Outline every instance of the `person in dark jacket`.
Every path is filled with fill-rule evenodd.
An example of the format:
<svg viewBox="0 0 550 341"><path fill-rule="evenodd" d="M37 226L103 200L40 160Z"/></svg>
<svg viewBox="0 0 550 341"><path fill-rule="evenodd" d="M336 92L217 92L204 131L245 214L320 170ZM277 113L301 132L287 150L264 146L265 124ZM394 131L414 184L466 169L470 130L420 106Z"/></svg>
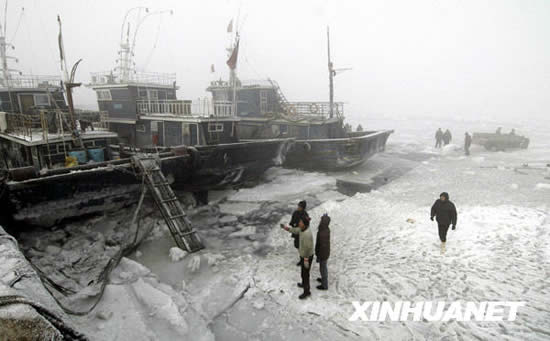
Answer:
<svg viewBox="0 0 550 341"><path fill-rule="evenodd" d="M472 142L472 138L471 136L467 131L465 134L464 148L465 152L466 155L470 155L470 149L469 151Z"/></svg>
<svg viewBox="0 0 550 341"><path fill-rule="evenodd" d="M435 148L441 148L442 144L443 136L443 130L442 132L441 128L438 128L435 135L436 143Z"/></svg>
<svg viewBox="0 0 550 341"><path fill-rule="evenodd" d="M308 221L309 223L310 218L306 210L307 204L305 200L298 202L298 206L297 209L293 212L290 223L289 224L290 227L298 227L298 224L302 215L303 214ZM296 249L299 249L299 235L297 232L296 234L292 233L291 236L294 240L294 245ZM296 265L299 266L301 265L301 257L299 261Z"/></svg>
<svg viewBox="0 0 550 341"><path fill-rule="evenodd" d="M452 135L449 129L445 129L447 130L443 133L443 139L444 145L448 145L451 141L452 139Z"/></svg>
<svg viewBox="0 0 550 341"><path fill-rule="evenodd" d="M328 290L328 273L327 262L330 255L330 231L329 226L331 219L327 214L324 214L318 227L315 249L315 254L317 261L320 265L320 271L321 277L316 279L321 283L316 289L323 290Z"/></svg>
<svg viewBox="0 0 550 341"><path fill-rule="evenodd" d="M441 253L444 253L446 249L446 238L448 229L451 224L452 226L452 230L456 230L457 217L457 213L455 205L449 200L449 196L447 192L440 193L440 198L436 200L431 209L431 216L430 218L433 222L435 216L438 224L439 235L441 242Z"/></svg>

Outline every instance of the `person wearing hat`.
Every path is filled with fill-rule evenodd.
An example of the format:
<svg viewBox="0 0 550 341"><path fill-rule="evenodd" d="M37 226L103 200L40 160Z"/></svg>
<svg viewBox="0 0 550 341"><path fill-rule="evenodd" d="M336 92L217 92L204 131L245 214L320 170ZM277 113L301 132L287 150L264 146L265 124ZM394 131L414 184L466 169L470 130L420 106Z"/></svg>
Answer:
<svg viewBox="0 0 550 341"><path fill-rule="evenodd" d="M431 209L431 214L430 218L433 222L435 216L438 224L439 235L441 242L441 254L445 253L446 249L446 238L448 230L450 225L452 225L452 230L456 230L457 217L457 213L455 205L449 200L449 195L446 191L440 194L440 198L436 200Z"/></svg>
<svg viewBox="0 0 550 341"><path fill-rule="evenodd" d="M320 271L321 277L316 279L321 283L316 289L323 290L328 290L328 272L327 263L330 253L330 231L329 226L331 219L327 214L324 214L321 219L318 228L315 247L315 255L318 262L320 266Z"/></svg>
<svg viewBox="0 0 550 341"><path fill-rule="evenodd" d="M313 239L311 231L309 228L309 217L307 217L305 213L302 213L299 218L298 227L291 228L282 224L281 227L285 230L294 234L299 234L299 252L301 259L301 276L302 282L298 283L298 287L303 288L303 292L299 297L299 299L305 299L311 295L310 288L310 274L311 264L313 260L314 249Z"/></svg>
<svg viewBox="0 0 550 341"><path fill-rule="evenodd" d="M307 204L305 200L303 200L298 203L298 207L297 208L293 213L290 221L289 224L290 227L297 227L299 222L300 217L301 217L303 213L307 219L310 220L310 219L306 211ZM299 247L299 233L294 234L294 232L291 236L294 240L294 245L297 250ZM300 259L296 265L299 266L301 265L301 257Z"/></svg>

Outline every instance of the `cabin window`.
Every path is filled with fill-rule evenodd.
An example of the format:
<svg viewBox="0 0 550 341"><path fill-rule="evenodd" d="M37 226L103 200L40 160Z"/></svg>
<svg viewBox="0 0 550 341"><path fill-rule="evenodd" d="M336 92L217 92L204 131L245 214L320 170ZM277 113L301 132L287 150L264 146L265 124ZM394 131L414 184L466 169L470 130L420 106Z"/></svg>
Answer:
<svg viewBox="0 0 550 341"><path fill-rule="evenodd" d="M112 100L112 98L110 90L97 90L96 92L98 101L108 101Z"/></svg>
<svg viewBox="0 0 550 341"><path fill-rule="evenodd" d="M136 124L136 131L139 132L144 133L146 132L146 128L144 124Z"/></svg>
<svg viewBox="0 0 550 341"><path fill-rule="evenodd" d="M48 106L50 105L49 96L46 94L34 94L34 105L37 106Z"/></svg>
<svg viewBox="0 0 550 341"><path fill-rule="evenodd" d="M113 105L113 109L121 110L123 109L123 105L120 103L114 103Z"/></svg>
<svg viewBox="0 0 550 341"><path fill-rule="evenodd" d="M281 134L285 134L288 133L288 125L279 125L279 130Z"/></svg>
<svg viewBox="0 0 550 341"><path fill-rule="evenodd" d="M223 132L224 128L223 130L224 126L223 123L209 123L208 128L208 132Z"/></svg>
<svg viewBox="0 0 550 341"><path fill-rule="evenodd" d="M158 91L156 90L149 90L148 93L148 99L151 100L158 100Z"/></svg>
<svg viewBox="0 0 550 341"><path fill-rule="evenodd" d="M138 92L138 97L141 99L147 99L147 90L145 89L139 89Z"/></svg>
<svg viewBox="0 0 550 341"><path fill-rule="evenodd" d="M260 113L266 113L268 110L268 91L266 90L260 90Z"/></svg>

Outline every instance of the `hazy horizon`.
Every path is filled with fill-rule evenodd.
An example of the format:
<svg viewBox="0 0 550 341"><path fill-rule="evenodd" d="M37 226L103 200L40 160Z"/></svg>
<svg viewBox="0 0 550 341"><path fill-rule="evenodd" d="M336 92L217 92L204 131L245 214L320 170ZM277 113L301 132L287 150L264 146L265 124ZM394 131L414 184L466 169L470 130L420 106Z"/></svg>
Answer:
<svg viewBox="0 0 550 341"><path fill-rule="evenodd" d="M78 58L84 58L77 72L77 81L89 83L91 72L110 70L115 67L123 17L129 8L146 5L151 11L167 9L173 10L173 15L152 16L145 21L138 36L135 59L138 70L153 72L176 72L180 99L194 99L206 96L205 89L211 80L228 77L226 48L229 40L226 28L232 17L240 22L242 38L238 69L240 79L276 79L289 100L328 100L328 80L326 46L326 27L330 24L332 55L335 66L354 68L338 75L335 81L335 100L346 102L347 117L353 122L360 122L369 117L398 117L524 120L529 119L549 119L546 110L550 102L550 38L550 2L546 1L357 1L342 2L330 1L273 2L261 1L68 1L44 2L19 0L8 3L8 38L17 48L10 53L19 59L19 64L9 64L25 73L59 75L59 55L57 45L57 14L61 15L67 60L72 65ZM77 107L95 107L95 93L90 89L81 87L75 94ZM210 73L210 64L215 64L216 73Z"/></svg>

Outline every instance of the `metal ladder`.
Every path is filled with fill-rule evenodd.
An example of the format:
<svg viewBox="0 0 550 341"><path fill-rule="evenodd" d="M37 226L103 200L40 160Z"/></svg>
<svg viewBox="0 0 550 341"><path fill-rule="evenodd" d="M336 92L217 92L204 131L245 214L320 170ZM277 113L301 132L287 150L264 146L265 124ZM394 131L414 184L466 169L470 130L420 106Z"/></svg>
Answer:
<svg viewBox="0 0 550 341"><path fill-rule="evenodd" d="M141 156L143 155L137 155L132 157L133 163L145 177L145 181L153 197L155 202L160 210L167 225L178 247L189 252L195 252L204 248L199 236L193 228L191 223L161 170L157 159L151 155Z"/></svg>
<svg viewBox="0 0 550 341"><path fill-rule="evenodd" d="M289 113L290 110L292 105L289 103L277 82L274 80L268 79L268 80L274 89L277 95L279 102L279 103L284 111L284 112Z"/></svg>

